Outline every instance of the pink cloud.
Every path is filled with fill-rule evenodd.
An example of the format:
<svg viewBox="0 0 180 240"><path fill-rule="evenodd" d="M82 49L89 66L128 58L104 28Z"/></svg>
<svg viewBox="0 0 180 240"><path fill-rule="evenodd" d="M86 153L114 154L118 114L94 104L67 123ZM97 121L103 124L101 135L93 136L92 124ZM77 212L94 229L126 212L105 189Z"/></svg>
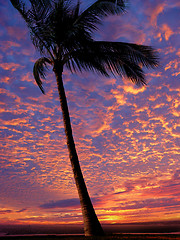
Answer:
<svg viewBox="0 0 180 240"><path fill-rule="evenodd" d="M21 40L25 40L27 37L27 30L23 29L25 28L15 26L11 27L12 26L8 26L7 29L9 36L13 38L14 39Z"/></svg>
<svg viewBox="0 0 180 240"><path fill-rule="evenodd" d="M14 41L1 41L1 50L5 52L10 48L13 47L20 47L20 44Z"/></svg>

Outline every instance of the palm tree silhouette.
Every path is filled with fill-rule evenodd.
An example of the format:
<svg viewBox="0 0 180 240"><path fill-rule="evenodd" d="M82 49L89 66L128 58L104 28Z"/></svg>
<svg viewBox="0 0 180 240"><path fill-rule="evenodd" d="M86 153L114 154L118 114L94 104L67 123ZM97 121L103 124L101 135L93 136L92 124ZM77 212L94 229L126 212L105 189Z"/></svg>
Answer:
<svg viewBox="0 0 180 240"><path fill-rule="evenodd" d="M31 38L34 45L42 56L35 62L33 70L34 77L43 94L44 92L41 79L45 77L45 73L48 65L51 65L55 74L56 78L62 112L65 131L71 164L81 204L84 223L84 227L85 235L103 235L104 233L95 212L88 193L80 167L73 137L70 119L66 97L63 84L62 76L64 67L66 67L73 72L85 70L93 71L108 77L112 74L120 76L125 76L138 85L142 85L146 84L144 73L142 67L154 67L158 66L158 59L156 51L152 47L134 44L119 42L95 41L91 34L98 29L98 25L101 24L103 19L109 15L122 14L125 10L125 0L97 0L84 10L80 10L80 1L62 0L29 0L30 5L20 0L10 0L12 4L19 12L25 21L30 31Z"/></svg>

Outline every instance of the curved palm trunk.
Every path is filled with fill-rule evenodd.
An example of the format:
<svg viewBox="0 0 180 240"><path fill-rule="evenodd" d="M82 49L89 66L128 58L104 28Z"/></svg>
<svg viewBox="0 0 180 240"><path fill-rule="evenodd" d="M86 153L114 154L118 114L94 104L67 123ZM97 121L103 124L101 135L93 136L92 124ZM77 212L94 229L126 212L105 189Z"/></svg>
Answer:
<svg viewBox="0 0 180 240"><path fill-rule="evenodd" d="M71 163L75 181L78 192L83 215L85 236L100 235L104 235L104 233L99 221L97 217L90 199L85 183L81 170L77 154L73 137L68 108L66 97L63 84L62 77L62 67L54 67L54 71L56 76L57 83L59 95L63 118L65 131L69 153L69 155Z"/></svg>

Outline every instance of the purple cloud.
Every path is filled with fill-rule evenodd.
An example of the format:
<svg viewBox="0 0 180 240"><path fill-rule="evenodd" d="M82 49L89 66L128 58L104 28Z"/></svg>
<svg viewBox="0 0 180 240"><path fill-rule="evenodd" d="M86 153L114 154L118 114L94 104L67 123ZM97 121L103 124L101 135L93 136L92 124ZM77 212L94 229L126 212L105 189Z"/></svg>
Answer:
<svg viewBox="0 0 180 240"><path fill-rule="evenodd" d="M77 207L75 208L79 207L78 208L80 207L80 203L78 198L73 198L71 199L67 199L55 201L51 201L51 202L40 205L40 208L47 209L58 208L62 208Z"/></svg>

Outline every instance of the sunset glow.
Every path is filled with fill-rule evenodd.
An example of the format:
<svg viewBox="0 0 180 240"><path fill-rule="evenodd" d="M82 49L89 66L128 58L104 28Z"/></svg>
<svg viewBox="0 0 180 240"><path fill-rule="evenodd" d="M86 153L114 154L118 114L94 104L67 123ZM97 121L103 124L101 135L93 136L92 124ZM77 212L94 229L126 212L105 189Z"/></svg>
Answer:
<svg viewBox="0 0 180 240"><path fill-rule="evenodd" d="M146 70L147 86L137 87L127 79L122 79L114 76L107 78L88 72L73 74L65 69L63 76L69 107L73 131L80 162L86 183L95 209L100 221L105 224L168 221L180 220L180 117L180 28L179 24L180 4L179 0L135 0L128 3L127 13L120 16L108 17L95 35L95 40L122 41L153 46L158 50L160 58L160 67L153 70ZM0 0L0 94L0 124L1 138L0 145L1 149L0 160L0 222L4 224L82 224L82 216L77 192L74 181L65 140L64 129L55 78L52 71L48 73L44 85L46 96L41 93L33 77L32 71L34 62L39 56L31 42L25 23L16 10L11 6L10 1ZM83 1L83 7L92 0Z"/></svg>

